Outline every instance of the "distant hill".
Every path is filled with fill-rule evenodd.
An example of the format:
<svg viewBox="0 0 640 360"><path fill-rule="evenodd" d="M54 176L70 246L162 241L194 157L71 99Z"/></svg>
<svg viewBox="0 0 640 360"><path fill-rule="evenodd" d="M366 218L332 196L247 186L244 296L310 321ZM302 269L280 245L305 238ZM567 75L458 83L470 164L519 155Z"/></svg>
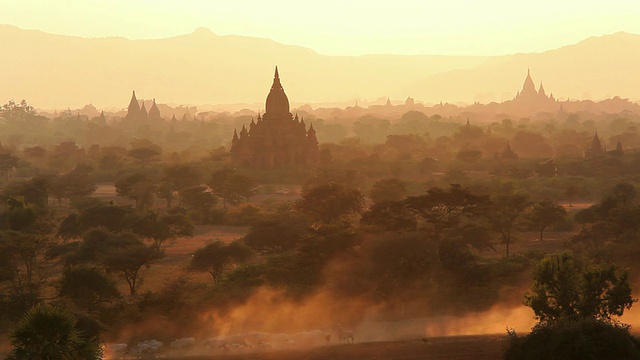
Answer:
<svg viewBox="0 0 640 360"><path fill-rule="evenodd" d="M371 99L386 96L400 100L410 96L425 102L464 102L510 99L521 86L528 67L537 85L541 79L548 91L561 98L580 98L586 94L596 98L618 95L640 100L640 87L636 84L640 76L640 36L622 33L586 40L577 44L542 53L494 57L369 55L363 56L325 56L306 48L281 44L268 39L236 36L219 36L207 29L199 28L192 33L171 38L150 40L131 40L123 38L84 38L56 35L0 24L0 39L4 50L0 58L0 101L25 98L38 108L75 108L91 103L100 108L109 107L126 108L134 88L139 98L147 99L156 98L160 103L201 105L206 104L263 103L271 84L274 66L279 65L283 84L292 103L313 103L360 98Z"/></svg>
<svg viewBox="0 0 640 360"><path fill-rule="evenodd" d="M635 101L640 99L640 35L624 33L589 38L579 43L540 53L523 54L495 57L471 69L463 69L447 71L418 80L404 91L420 99L431 99L438 98L444 101L454 101L459 100L485 102L511 100L521 88L529 67L537 89L541 80L548 95L551 91L557 99L588 99L599 100L619 96Z"/></svg>
<svg viewBox="0 0 640 360"><path fill-rule="evenodd" d="M366 97L386 96L406 87L417 77L423 77L456 68L469 68L487 60L481 57L414 56L388 56L384 55L351 57L324 56L305 48L280 44L269 39L235 36L218 36L206 29L200 28L190 34L170 38L153 40L130 40L122 38L84 38L55 35L0 24L0 40L5 50L0 57L0 99L25 98L38 107L78 107L88 103L101 107L108 106L127 107L133 88L140 98L156 98L159 102L181 104L240 103L264 102L272 81L274 66L279 65L283 84L292 102L314 102Z"/></svg>

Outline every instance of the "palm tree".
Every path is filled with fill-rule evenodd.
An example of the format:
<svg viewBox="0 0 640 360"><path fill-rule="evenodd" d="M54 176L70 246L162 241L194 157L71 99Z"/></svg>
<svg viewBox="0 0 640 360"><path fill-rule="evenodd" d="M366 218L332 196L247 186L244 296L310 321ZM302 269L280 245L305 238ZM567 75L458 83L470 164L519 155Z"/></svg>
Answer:
<svg viewBox="0 0 640 360"><path fill-rule="evenodd" d="M67 309L54 307L44 304L36 306L26 313L12 333L12 341L13 349L7 358L9 360L33 359L52 360L75 360L86 359L90 360L102 358L102 353L98 339L86 337L84 331L79 329L76 318Z"/></svg>

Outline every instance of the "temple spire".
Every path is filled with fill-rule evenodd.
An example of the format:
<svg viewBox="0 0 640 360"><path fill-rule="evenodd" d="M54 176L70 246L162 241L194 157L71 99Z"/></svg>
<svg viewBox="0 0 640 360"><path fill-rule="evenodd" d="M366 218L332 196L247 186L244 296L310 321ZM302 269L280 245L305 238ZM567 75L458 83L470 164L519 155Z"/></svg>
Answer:
<svg viewBox="0 0 640 360"><path fill-rule="evenodd" d="M149 117L155 119L160 119L161 117L159 109L156 104L155 98L153 98L152 106L151 107L149 111Z"/></svg>
<svg viewBox="0 0 640 360"><path fill-rule="evenodd" d="M133 90L132 95L129 106L128 107L127 115L124 117L127 119L133 119L137 118L140 114L140 107L138 101L136 97L135 90Z"/></svg>
<svg viewBox="0 0 640 360"><path fill-rule="evenodd" d="M278 69L276 65L273 83L270 91L267 97L265 109L265 115L271 115L266 118L268 119L276 114L290 114L289 109L289 102L284 90L280 81Z"/></svg>
<svg viewBox="0 0 640 360"><path fill-rule="evenodd" d="M283 90L280 80L279 75L278 68L276 65L275 70L274 79L273 84L271 90Z"/></svg>

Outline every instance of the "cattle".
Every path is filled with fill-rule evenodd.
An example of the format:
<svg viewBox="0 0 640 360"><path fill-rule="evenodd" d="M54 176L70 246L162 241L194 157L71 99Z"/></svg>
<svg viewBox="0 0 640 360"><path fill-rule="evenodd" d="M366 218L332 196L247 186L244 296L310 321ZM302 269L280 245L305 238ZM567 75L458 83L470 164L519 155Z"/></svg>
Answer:
<svg viewBox="0 0 640 360"><path fill-rule="evenodd" d="M170 343L170 348L175 349L183 349L193 347L196 345L196 339L192 337L188 337L186 338L176 339Z"/></svg>
<svg viewBox="0 0 640 360"><path fill-rule="evenodd" d="M337 332L338 338L341 343L353 343L355 338L354 339L355 331L352 329L345 329L340 323L338 326Z"/></svg>

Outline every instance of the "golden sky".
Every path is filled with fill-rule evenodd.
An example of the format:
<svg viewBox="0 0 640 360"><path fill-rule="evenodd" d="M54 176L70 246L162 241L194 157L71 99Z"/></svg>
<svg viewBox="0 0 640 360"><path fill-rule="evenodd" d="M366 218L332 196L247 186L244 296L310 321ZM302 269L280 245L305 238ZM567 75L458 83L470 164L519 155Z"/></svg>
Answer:
<svg viewBox="0 0 640 360"><path fill-rule="evenodd" d="M354 55L378 53L399 54L496 55L524 52L538 52L577 42L587 37L622 31L640 34L640 0L539 0L535 1L503 0L450 0L442 1L420 0L226 0L1 0L0 23L58 34L92 37L119 36L133 39L169 37L192 32L196 27L206 27L219 35L238 35L270 38L279 42L308 47L326 55Z"/></svg>

